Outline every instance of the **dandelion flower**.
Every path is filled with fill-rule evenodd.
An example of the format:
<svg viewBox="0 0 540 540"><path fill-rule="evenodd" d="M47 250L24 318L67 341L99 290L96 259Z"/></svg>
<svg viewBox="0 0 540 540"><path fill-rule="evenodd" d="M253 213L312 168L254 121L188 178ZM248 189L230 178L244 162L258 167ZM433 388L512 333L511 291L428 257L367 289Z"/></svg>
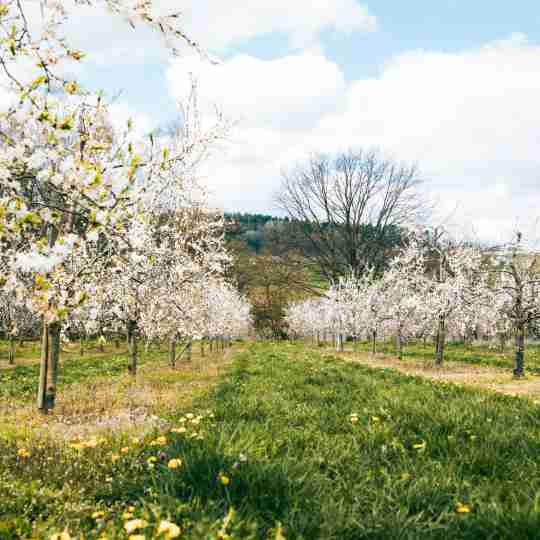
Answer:
<svg viewBox="0 0 540 540"><path fill-rule="evenodd" d="M168 444L167 443L167 438L164 436L160 436L150 443L151 446L162 445Z"/></svg>
<svg viewBox="0 0 540 540"><path fill-rule="evenodd" d="M471 508L469 505L461 503L458 502L456 505L456 512L459 513L469 513L471 512Z"/></svg>
<svg viewBox="0 0 540 540"><path fill-rule="evenodd" d="M157 530L157 535L164 534L167 540L171 540L178 537L182 532L179 526L171 522L163 520L161 521Z"/></svg>
<svg viewBox="0 0 540 540"><path fill-rule="evenodd" d="M31 455L27 448L20 448L17 453L18 456L22 458L27 458Z"/></svg>
<svg viewBox="0 0 540 540"><path fill-rule="evenodd" d="M122 519L127 520L131 520L129 519L133 518L133 512L127 511L122 514Z"/></svg>
<svg viewBox="0 0 540 540"><path fill-rule="evenodd" d="M134 519L129 521L128 521L124 524L124 528L128 534L130 534L140 529L146 528L148 526L148 522L142 519Z"/></svg>
<svg viewBox="0 0 540 540"><path fill-rule="evenodd" d="M181 459L176 458L174 459L169 460L168 464L168 468L173 469L175 469L181 466L183 462L182 461Z"/></svg>
<svg viewBox="0 0 540 540"><path fill-rule="evenodd" d="M95 519L99 519L104 517L105 515L106 514L102 511L96 511L92 514L92 518Z"/></svg>
<svg viewBox="0 0 540 540"><path fill-rule="evenodd" d="M51 534L50 540L71 540L71 537L69 533L65 531L60 533L54 533L52 536Z"/></svg>
<svg viewBox="0 0 540 540"><path fill-rule="evenodd" d="M187 429L185 427L181 427L179 428L175 428L171 429L171 432L175 433L179 433L179 434L187 432Z"/></svg>
<svg viewBox="0 0 540 540"><path fill-rule="evenodd" d="M123 453L128 453L129 451L129 447L124 447L122 448L121 448L120 452Z"/></svg>
<svg viewBox="0 0 540 540"><path fill-rule="evenodd" d="M413 449L417 450L421 450L425 449L426 445L426 443L424 440L422 443L418 443L413 445Z"/></svg>
<svg viewBox="0 0 540 540"><path fill-rule="evenodd" d="M218 478L222 485L226 486L230 484L230 480L229 477L228 477L222 473L221 472L218 476Z"/></svg>

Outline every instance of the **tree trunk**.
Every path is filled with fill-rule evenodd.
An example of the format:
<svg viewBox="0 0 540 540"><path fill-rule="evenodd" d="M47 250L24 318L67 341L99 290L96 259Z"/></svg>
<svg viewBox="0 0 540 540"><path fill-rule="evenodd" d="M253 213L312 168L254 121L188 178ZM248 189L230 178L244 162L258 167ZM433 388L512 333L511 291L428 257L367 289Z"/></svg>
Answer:
<svg viewBox="0 0 540 540"><path fill-rule="evenodd" d="M130 362L128 366L128 370L131 375L135 376L137 371L137 367L138 353L137 349L136 326L136 321L128 321L127 326L127 331L128 351Z"/></svg>
<svg viewBox="0 0 540 540"><path fill-rule="evenodd" d="M48 410L47 389L49 349L49 337L48 326L45 320L43 320L42 327L41 352L40 361L40 369L37 402L37 407L43 414L47 414Z"/></svg>
<svg viewBox="0 0 540 540"><path fill-rule="evenodd" d="M373 330L372 333L372 354L376 354L376 342L377 334L376 330Z"/></svg>
<svg viewBox="0 0 540 540"><path fill-rule="evenodd" d="M506 340L506 335L503 333L502 332L499 336L500 346L500 353L503 354L505 350Z"/></svg>
<svg viewBox="0 0 540 540"><path fill-rule="evenodd" d="M396 350L397 356L399 360L402 360L402 335L401 326L399 326L398 329L396 336Z"/></svg>
<svg viewBox="0 0 540 540"><path fill-rule="evenodd" d="M170 339L169 344L169 363L171 367L175 368L176 366L176 342L174 339Z"/></svg>
<svg viewBox="0 0 540 540"><path fill-rule="evenodd" d="M525 323L519 323L516 329L516 347L515 364L515 368L513 372L515 378L519 378L524 377L524 363L525 341Z"/></svg>
<svg viewBox="0 0 540 540"><path fill-rule="evenodd" d="M204 357L205 355L205 346L204 339L201 339L200 344L200 353L201 357Z"/></svg>
<svg viewBox="0 0 540 540"><path fill-rule="evenodd" d="M14 365L15 363L15 341L13 337L14 336L9 335L8 339L9 343L8 360L9 365Z"/></svg>
<svg viewBox="0 0 540 540"><path fill-rule="evenodd" d="M117 338L116 337L114 341L115 349L119 349L120 347L120 340Z"/></svg>
<svg viewBox="0 0 540 540"><path fill-rule="evenodd" d="M187 361L190 362L192 361L192 343L191 341L187 344L186 353Z"/></svg>
<svg viewBox="0 0 540 540"><path fill-rule="evenodd" d="M84 356L85 352L85 341L83 336L81 336L80 341L80 356Z"/></svg>
<svg viewBox="0 0 540 540"><path fill-rule="evenodd" d="M60 336L61 326L59 322L55 322L49 325L48 333L49 335L49 363L47 371L47 392L48 408L53 410L55 403L59 364L60 352Z"/></svg>
<svg viewBox="0 0 540 540"><path fill-rule="evenodd" d="M436 348L435 361L436 365L440 366L443 364L444 356L444 351L446 334L445 327L445 319L444 315L439 316L437 337L436 344Z"/></svg>
<svg viewBox="0 0 540 540"><path fill-rule="evenodd" d="M39 410L44 414L54 407L55 401L60 349L60 323L56 322L49 325L44 321L42 331L40 370L37 405Z"/></svg>
<svg viewBox="0 0 540 540"><path fill-rule="evenodd" d="M343 352L344 348L343 339L343 334L340 333L336 335L336 351L339 352Z"/></svg>

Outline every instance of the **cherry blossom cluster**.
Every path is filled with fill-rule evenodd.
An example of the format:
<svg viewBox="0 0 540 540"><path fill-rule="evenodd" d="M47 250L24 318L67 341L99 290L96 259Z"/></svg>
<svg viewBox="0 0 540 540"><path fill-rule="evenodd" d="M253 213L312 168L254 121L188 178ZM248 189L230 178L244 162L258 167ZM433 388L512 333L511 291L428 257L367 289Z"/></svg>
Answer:
<svg viewBox="0 0 540 540"><path fill-rule="evenodd" d="M72 48L64 36L61 27L79 5L107 8L113 16L126 18L132 26L147 25L161 34L174 55L182 44L199 48L179 27L179 13L160 14L151 0L87 0L69 5L58 0L42 0L40 21L32 21L25 3L15 0L3 0L0 4L0 79L11 103L0 115L0 293L17 307L2 313L30 313L49 324L61 321L63 327L82 332L124 331L128 325L141 335L155 337L234 335L244 332L249 322L249 306L222 278L229 261L223 242L223 216L209 209L206 194L198 178L199 165L227 132L227 125L218 114L213 125L202 130L193 95L182 107L181 127L175 134L138 136L136 127L130 119L122 129L115 127L108 102L99 94L91 94L76 80L66 76L72 64L84 62L84 52ZM23 324L9 322L10 332Z"/></svg>
<svg viewBox="0 0 540 540"><path fill-rule="evenodd" d="M386 272L380 277L369 271L359 278L353 277L344 278L332 285L322 298L311 299L290 305L287 312L287 323L294 334L302 336L341 335L372 339L395 337L399 354L403 343L410 339L424 337L434 337L443 346L446 339L464 340L473 335L490 338L509 333L512 327L507 305L511 301L504 292L510 290L493 277L480 250L469 246L450 244L428 245L420 235L410 235L405 246L390 263Z"/></svg>

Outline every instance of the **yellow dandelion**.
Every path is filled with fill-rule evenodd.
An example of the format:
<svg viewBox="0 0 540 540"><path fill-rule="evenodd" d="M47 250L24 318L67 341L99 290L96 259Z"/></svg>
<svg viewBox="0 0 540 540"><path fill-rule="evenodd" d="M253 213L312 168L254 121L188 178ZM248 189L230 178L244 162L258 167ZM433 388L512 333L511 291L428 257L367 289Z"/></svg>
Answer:
<svg viewBox="0 0 540 540"><path fill-rule="evenodd" d="M134 516L133 512L129 511L127 511L122 514L122 519L126 520L130 520Z"/></svg>
<svg viewBox="0 0 540 540"><path fill-rule="evenodd" d="M167 438L164 436L160 436L150 443L151 446L162 445L168 444L167 443Z"/></svg>
<svg viewBox="0 0 540 540"><path fill-rule="evenodd" d="M132 519L134 520L127 521L124 525L124 529L126 530L127 534L130 534L140 529L146 528L148 526L148 522L142 519Z"/></svg>
<svg viewBox="0 0 540 540"><path fill-rule="evenodd" d="M218 476L218 478L222 485L226 486L230 484L230 480L229 477L228 477L222 473L221 472Z"/></svg>
<svg viewBox="0 0 540 540"><path fill-rule="evenodd" d="M421 450L425 449L426 445L426 442L424 441L421 443L417 443L412 446L414 450Z"/></svg>
<svg viewBox="0 0 540 540"><path fill-rule="evenodd" d="M92 518L95 519L100 519L104 517L105 515L106 514L102 511L96 511L92 513Z"/></svg>
<svg viewBox="0 0 540 540"><path fill-rule="evenodd" d="M189 413L184 416L189 420L193 419L195 415L191 413Z"/></svg>
<svg viewBox="0 0 540 540"><path fill-rule="evenodd" d="M125 447L121 448L120 452L125 454L126 453L130 452L129 451L129 447Z"/></svg>
<svg viewBox="0 0 540 540"><path fill-rule="evenodd" d="M27 458L31 455L28 449L24 448L20 448L17 453L18 456L22 458Z"/></svg>
<svg viewBox="0 0 540 540"><path fill-rule="evenodd" d="M69 533L65 531L60 533L54 533L52 536L51 534L50 540L71 540L71 537Z"/></svg>
<svg viewBox="0 0 540 540"><path fill-rule="evenodd" d="M461 503L458 502L456 505L456 512L459 513L469 513L471 512L471 508L469 505Z"/></svg>
<svg viewBox="0 0 540 540"><path fill-rule="evenodd" d="M153 466L157 461L157 457L153 456L150 456L147 460L148 465L152 465Z"/></svg>
<svg viewBox="0 0 540 540"><path fill-rule="evenodd" d="M136 437L132 437L131 440L133 444L139 444L140 442L140 438Z"/></svg>
<svg viewBox="0 0 540 540"><path fill-rule="evenodd" d="M135 512L135 507L133 506L128 506L127 509L127 511L131 512Z"/></svg>
<svg viewBox="0 0 540 540"><path fill-rule="evenodd" d="M168 464L168 468L173 469L175 469L181 466L183 462L182 461L181 459L176 458L174 459L169 460Z"/></svg>
<svg viewBox="0 0 540 540"><path fill-rule="evenodd" d="M164 534L167 540L171 540L178 537L182 532L179 526L171 522L163 520L160 523L157 530L157 535Z"/></svg>
<svg viewBox="0 0 540 540"><path fill-rule="evenodd" d="M69 447L78 451L82 450L85 448L85 444L83 443L72 443L68 446L71 446Z"/></svg>
<svg viewBox="0 0 540 540"><path fill-rule="evenodd" d="M179 427L181 428L175 428L171 429L171 432L175 433L179 433L179 434L188 432L186 431L188 430L184 427Z"/></svg>

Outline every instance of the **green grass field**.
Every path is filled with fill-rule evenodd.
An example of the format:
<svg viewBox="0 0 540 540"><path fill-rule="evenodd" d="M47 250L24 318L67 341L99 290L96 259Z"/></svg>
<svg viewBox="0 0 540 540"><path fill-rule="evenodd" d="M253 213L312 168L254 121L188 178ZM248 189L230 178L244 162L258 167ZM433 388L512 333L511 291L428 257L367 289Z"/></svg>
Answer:
<svg viewBox="0 0 540 540"><path fill-rule="evenodd" d="M444 357L446 361L454 361L487 366L513 369L515 361L513 343L508 342L503 353L497 348L491 348L486 344L466 345L460 342L451 342L446 344ZM433 343L412 342L405 345L403 349L403 360L411 359L433 361L435 351ZM525 369L534 373L540 373L540 344L527 344L525 356ZM396 354L395 344L391 342L377 342L377 352L392 355ZM360 352L371 352L371 344L367 342L358 342L353 345L348 343L348 347Z"/></svg>
<svg viewBox="0 0 540 540"><path fill-rule="evenodd" d="M147 539L168 537L168 531L158 532L161 521L173 522L182 529L181 538L394 539L438 538L443 539L538 538L540 529L540 409L529 401L447 384L437 384L387 370L373 370L292 344L259 344L235 355L234 364L186 406L154 410L170 421L169 426L133 440L137 433L69 441L33 437L0 439L0 539L7 540L22 538L49 539L52 534L68 530L73 538L121 540L140 533ZM169 385L189 381L185 372L169 373Z"/></svg>

